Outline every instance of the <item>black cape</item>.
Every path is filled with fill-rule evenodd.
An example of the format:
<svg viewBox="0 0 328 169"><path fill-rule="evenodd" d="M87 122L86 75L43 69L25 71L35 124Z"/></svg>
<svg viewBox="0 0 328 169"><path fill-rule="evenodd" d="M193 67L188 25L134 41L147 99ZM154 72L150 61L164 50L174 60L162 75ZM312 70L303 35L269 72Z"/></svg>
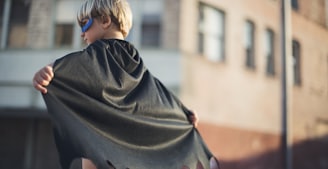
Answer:
<svg viewBox="0 0 328 169"><path fill-rule="evenodd" d="M55 61L54 66L54 72L55 76L48 87L48 93L43 96L49 113L54 125L55 141L59 153L62 169L68 169L75 158L83 157L91 159L99 169L107 169L112 166L118 169L175 169L188 168L193 169L201 167L209 168L209 159L213 156L207 148L198 132L188 120L188 116L191 112L186 109L177 98L166 89L159 80L152 75L144 65L136 49L129 43L124 40L99 40L92 44L82 51L69 54Z"/></svg>

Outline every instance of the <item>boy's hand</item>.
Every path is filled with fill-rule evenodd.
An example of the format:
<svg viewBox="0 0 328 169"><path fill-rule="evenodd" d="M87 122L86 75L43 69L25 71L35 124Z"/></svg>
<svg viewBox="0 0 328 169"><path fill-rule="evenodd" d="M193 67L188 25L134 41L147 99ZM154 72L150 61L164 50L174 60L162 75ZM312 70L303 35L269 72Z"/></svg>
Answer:
<svg viewBox="0 0 328 169"><path fill-rule="evenodd" d="M194 127L197 128L199 120L197 113L196 114L193 110L191 113L193 114L189 115L188 120L189 118L190 123L193 124Z"/></svg>
<svg viewBox="0 0 328 169"><path fill-rule="evenodd" d="M48 86L50 82L53 78L54 77L53 68L53 63L50 63L52 64L47 65L41 69L37 72L35 74L33 78L33 85L36 90L38 90L44 94L48 93L47 92L46 86Z"/></svg>

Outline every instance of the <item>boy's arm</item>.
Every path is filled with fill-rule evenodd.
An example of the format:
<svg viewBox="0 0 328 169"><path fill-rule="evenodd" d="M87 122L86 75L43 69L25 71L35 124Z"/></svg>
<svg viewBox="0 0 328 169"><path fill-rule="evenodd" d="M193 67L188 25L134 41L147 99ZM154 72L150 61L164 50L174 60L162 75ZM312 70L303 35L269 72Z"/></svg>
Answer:
<svg viewBox="0 0 328 169"><path fill-rule="evenodd" d="M44 94L48 93L47 92L46 86L48 86L50 82L53 78L54 77L53 68L53 63L50 63L42 68L38 71L36 72L33 78L33 85L35 89L43 93Z"/></svg>

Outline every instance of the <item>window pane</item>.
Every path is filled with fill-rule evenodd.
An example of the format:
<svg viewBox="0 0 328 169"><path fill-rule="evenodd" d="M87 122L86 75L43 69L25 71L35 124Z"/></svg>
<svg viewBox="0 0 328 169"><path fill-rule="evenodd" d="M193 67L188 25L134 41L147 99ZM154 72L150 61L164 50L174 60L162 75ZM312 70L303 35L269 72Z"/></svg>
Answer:
<svg viewBox="0 0 328 169"><path fill-rule="evenodd" d="M254 33L255 29L254 23L250 21L246 21L245 28L245 37L244 42L246 53L246 66L250 68L255 68L255 54L254 35L255 37Z"/></svg>
<svg viewBox="0 0 328 169"><path fill-rule="evenodd" d="M142 38L141 40L142 46L149 47L159 47L160 45L160 33L161 25L160 16L158 15L145 15L143 16L142 29Z"/></svg>
<svg viewBox="0 0 328 169"><path fill-rule="evenodd" d="M9 32L8 41L8 47L11 48L22 48L26 47L27 33L27 26L29 13L30 7L30 1L22 0L13 0L12 3L11 7L10 20Z"/></svg>
<svg viewBox="0 0 328 169"><path fill-rule="evenodd" d="M215 9L209 7L205 7L204 11L205 19L205 23L203 23L207 26L205 28L208 33L214 36L222 36L223 32L223 25L222 27L223 20L223 16L222 12L219 11Z"/></svg>
<svg viewBox="0 0 328 169"><path fill-rule="evenodd" d="M57 24L56 26L55 35L56 33L55 40L55 46L58 47L70 47L72 46L73 36L72 38L74 25L72 24Z"/></svg>
<svg viewBox="0 0 328 169"><path fill-rule="evenodd" d="M300 43L298 41L294 40L293 39L292 46L293 61L294 75L294 84L296 85L300 85L301 83L301 72L300 68L301 64L300 51Z"/></svg>
<svg viewBox="0 0 328 169"><path fill-rule="evenodd" d="M252 48L254 44L253 45L254 41L254 25L251 21L247 21L245 27L245 47L248 48Z"/></svg>
<svg viewBox="0 0 328 169"><path fill-rule="evenodd" d="M57 0L56 3L55 28L54 41L55 47L73 47L73 44L79 46L84 42L79 38L78 37L80 34L80 30L74 29L75 24L77 24L76 21L76 15L80 5L81 5L82 1L72 0L69 1L65 0Z"/></svg>
<svg viewBox="0 0 328 169"><path fill-rule="evenodd" d="M271 29L267 29L266 31L265 38L265 54L267 63L266 68L266 73L269 75L274 75L275 70L274 69L274 34L272 30Z"/></svg>
<svg viewBox="0 0 328 169"><path fill-rule="evenodd" d="M141 20L141 36L140 38L141 46L146 47L160 47L161 45L162 37L161 39L162 25L162 18L164 10L164 4L163 0L144 0L140 2L139 2L141 6L140 12Z"/></svg>
<svg viewBox="0 0 328 169"><path fill-rule="evenodd" d="M205 39L204 48L204 53L209 60L214 61L221 61L222 59L222 46L221 42L218 38L214 37L208 37Z"/></svg>
<svg viewBox="0 0 328 169"><path fill-rule="evenodd" d="M202 54L204 53L204 45L205 47L204 43L204 38L205 40L204 35L202 32L199 32L198 39L198 52Z"/></svg>
<svg viewBox="0 0 328 169"><path fill-rule="evenodd" d="M291 0L292 5L291 3L293 9L298 10L299 6L298 8L298 0Z"/></svg>

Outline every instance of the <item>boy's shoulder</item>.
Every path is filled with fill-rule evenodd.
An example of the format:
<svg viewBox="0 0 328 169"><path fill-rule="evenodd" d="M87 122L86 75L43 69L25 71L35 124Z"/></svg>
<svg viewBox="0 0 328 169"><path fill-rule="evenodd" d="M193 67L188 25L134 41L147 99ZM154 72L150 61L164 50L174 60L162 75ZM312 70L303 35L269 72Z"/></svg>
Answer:
<svg viewBox="0 0 328 169"><path fill-rule="evenodd" d="M119 39L99 39L101 40L97 40L93 43L89 45L86 49L90 49L103 48L108 48L106 49L114 48L119 49L117 48L127 49L131 49L136 50L136 49L133 44L127 41Z"/></svg>
<svg viewBox="0 0 328 169"><path fill-rule="evenodd" d="M69 53L62 57L64 58L73 57L79 55L79 56L82 55L88 55L93 53L99 50L99 49L103 49L107 47L109 45L105 43L107 42L100 40L98 40L94 42L87 46L81 50L75 51Z"/></svg>
<svg viewBox="0 0 328 169"><path fill-rule="evenodd" d="M79 61L88 60L92 58L96 58L100 57L101 58L105 56L108 57L109 55L113 57L114 58L124 55L130 56L130 57L135 59L135 56L139 54L137 50L130 42L122 40L116 39L102 39L96 41L88 46L82 50L69 53L66 55L58 59L57 60L56 62L63 59L70 62L75 62Z"/></svg>

